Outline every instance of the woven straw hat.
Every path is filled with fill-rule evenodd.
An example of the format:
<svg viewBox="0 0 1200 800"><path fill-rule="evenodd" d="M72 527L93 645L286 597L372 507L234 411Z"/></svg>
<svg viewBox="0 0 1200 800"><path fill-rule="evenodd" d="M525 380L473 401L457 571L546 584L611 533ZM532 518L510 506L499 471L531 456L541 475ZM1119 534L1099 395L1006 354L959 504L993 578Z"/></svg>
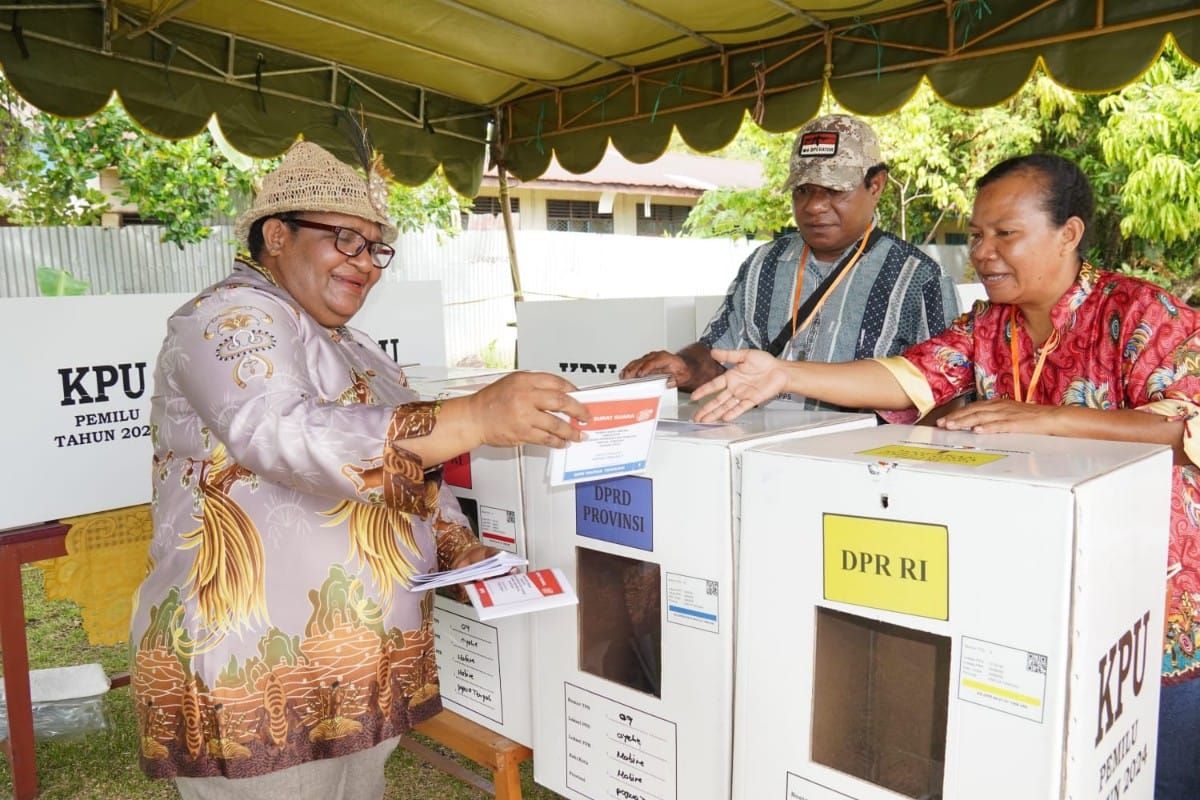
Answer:
<svg viewBox="0 0 1200 800"><path fill-rule="evenodd" d="M394 241L399 231L387 214L387 188L385 179L373 170L367 178L319 146L307 141L298 141L288 150L278 168L264 177L261 188L251 207L237 218L233 233L243 247L248 246L248 233L255 221L279 213L293 211L331 212L356 216L380 224L384 242Z"/></svg>

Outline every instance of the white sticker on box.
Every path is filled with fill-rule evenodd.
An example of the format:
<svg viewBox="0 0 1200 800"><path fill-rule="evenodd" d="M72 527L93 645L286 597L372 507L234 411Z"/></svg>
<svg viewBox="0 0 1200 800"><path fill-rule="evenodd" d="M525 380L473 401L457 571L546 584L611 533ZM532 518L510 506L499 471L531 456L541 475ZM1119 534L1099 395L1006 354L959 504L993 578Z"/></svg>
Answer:
<svg viewBox="0 0 1200 800"><path fill-rule="evenodd" d="M443 701L471 711L503 725L503 712L498 628L435 606L434 613L436 657Z"/></svg>
<svg viewBox="0 0 1200 800"><path fill-rule="evenodd" d="M854 797L821 785L792 773L787 772L786 800L857 800Z"/></svg>
<svg viewBox="0 0 1200 800"><path fill-rule="evenodd" d="M677 732L675 723L609 699L568 683L564 683L566 719L566 784L568 788L590 798L622 798L626 800L676 800Z"/></svg>
<svg viewBox="0 0 1200 800"><path fill-rule="evenodd" d="M974 638L963 636L961 640L960 676L958 691L959 699L1040 723L1043 721L1048 664L1046 656Z"/></svg>
<svg viewBox="0 0 1200 800"><path fill-rule="evenodd" d="M667 611L667 618L670 622L715 633L719 632L719 585L717 581L670 573L666 573Z"/></svg>
<svg viewBox="0 0 1200 800"><path fill-rule="evenodd" d="M516 515L514 511L492 507L480 504L479 509L479 538L486 545L513 553L517 553L516 534Z"/></svg>

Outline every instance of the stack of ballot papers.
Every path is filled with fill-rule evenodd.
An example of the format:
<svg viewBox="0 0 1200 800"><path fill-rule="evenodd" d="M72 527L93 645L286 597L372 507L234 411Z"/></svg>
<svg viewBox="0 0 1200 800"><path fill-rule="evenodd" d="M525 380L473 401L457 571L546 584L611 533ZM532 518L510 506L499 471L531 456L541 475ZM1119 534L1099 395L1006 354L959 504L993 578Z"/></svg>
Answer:
<svg viewBox="0 0 1200 800"><path fill-rule="evenodd" d="M412 576L409 591L421 591L480 580L507 573L516 567L527 565L527 560L510 553L502 551L488 558L459 569L425 573Z"/></svg>
<svg viewBox="0 0 1200 800"><path fill-rule="evenodd" d="M577 595L561 569L549 568L530 572L491 578L465 585L465 590L480 619L484 621L517 614L521 614L578 603Z"/></svg>

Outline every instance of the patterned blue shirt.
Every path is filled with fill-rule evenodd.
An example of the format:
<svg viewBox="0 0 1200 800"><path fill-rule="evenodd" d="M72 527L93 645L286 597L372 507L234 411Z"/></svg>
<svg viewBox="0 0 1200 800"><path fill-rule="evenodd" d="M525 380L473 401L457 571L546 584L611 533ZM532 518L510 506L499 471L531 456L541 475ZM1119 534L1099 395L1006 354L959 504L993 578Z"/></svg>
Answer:
<svg viewBox="0 0 1200 800"><path fill-rule="evenodd" d="M915 247L886 232L861 257L821 306L810 325L791 340L780 357L790 360L810 360L830 363L896 355L944 330L961 313L953 282L938 263ZM799 234L791 234L757 248L739 268L723 303L699 340L711 348L733 349L740 348L765 349L786 325L791 326L792 303L804 241ZM851 252L850 248L833 263L819 262L810 254L800 298L801 306L823 282L835 265ZM805 400L806 408L836 408L832 405Z"/></svg>

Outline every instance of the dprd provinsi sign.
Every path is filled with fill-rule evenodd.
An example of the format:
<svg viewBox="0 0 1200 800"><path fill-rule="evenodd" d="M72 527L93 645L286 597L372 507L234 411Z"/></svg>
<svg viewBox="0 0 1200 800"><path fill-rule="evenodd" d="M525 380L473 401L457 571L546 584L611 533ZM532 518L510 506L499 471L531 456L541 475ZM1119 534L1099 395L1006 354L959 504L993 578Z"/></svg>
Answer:
<svg viewBox="0 0 1200 800"><path fill-rule="evenodd" d="M167 318L193 296L187 293L0 299L0 332L6 345L0 365L5 389L0 395L0 426L4 448L0 466L0 530L150 502L151 445L149 439L149 416L155 361L165 335ZM445 359L440 284L435 281L377 284L364 310L351 324L371 334L399 362L443 363Z"/></svg>

